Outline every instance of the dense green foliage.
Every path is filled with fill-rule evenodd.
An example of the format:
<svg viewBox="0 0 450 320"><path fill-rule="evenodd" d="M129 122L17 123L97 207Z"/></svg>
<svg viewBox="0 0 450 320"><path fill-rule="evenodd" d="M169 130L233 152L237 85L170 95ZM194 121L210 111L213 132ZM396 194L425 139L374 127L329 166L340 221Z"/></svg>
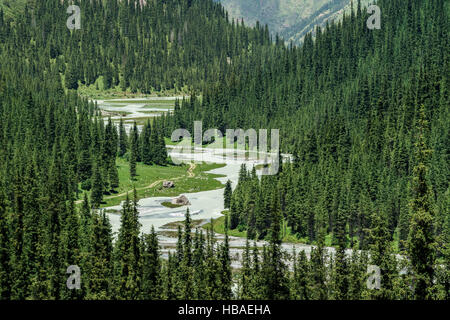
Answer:
<svg viewBox="0 0 450 320"><path fill-rule="evenodd" d="M251 32L243 26L228 24L226 14L221 6L211 1L172 0L168 1L146 1L146 6L135 6L134 1L97 0L93 1L74 1L81 8L81 29L70 32L66 26L68 1L36 1L33 10L26 10L24 18L28 23L23 26L29 29L32 20L36 30L35 47L44 47L47 58L56 59L57 70L65 75L67 88L77 89L78 84L92 85L98 77L103 76L104 89L119 86L123 91L128 90L145 93L176 88L180 91L186 85L191 88L201 88L206 79L217 80L218 70L224 68L228 57L233 58L247 48L251 40L261 38L259 30Z"/></svg>
<svg viewBox="0 0 450 320"><path fill-rule="evenodd" d="M272 42L267 28L249 28L229 22L223 8L212 0L181 0L147 1L144 7L128 1L74 1L82 8L82 29L69 31L66 27L68 1L36 1L14 20L0 12L0 299L228 299L232 297L247 299L449 299L450 268L449 147L449 6L445 0L379 0L383 15L382 30L366 29L367 13L359 6L341 22L317 29L315 40L308 34L302 47L286 47L278 37ZM243 166L234 192L227 188L225 202L230 208L225 228L246 230L250 239L267 239L270 243L260 250L245 248L241 270L233 277L227 237L218 245L211 232L191 234L191 219L187 211L183 233L180 229L176 252L162 260L155 231L148 235L140 234L136 193L122 205L120 234L114 240L107 216L98 209L104 195L119 188L116 155L130 160L130 177L137 177L136 163L166 165L168 160L163 138L177 128L191 129L195 120L203 119L203 128L280 128L282 150L295 156L293 163L285 163L277 175L260 178ZM122 123L118 130L111 120L104 122L96 105L77 96L76 88L94 83L102 76L104 85L143 93L171 89L195 88L190 99L176 102L174 113L147 123L139 133L136 123L128 136ZM287 228L305 241L317 244L309 259L303 251L290 257L281 249L281 239ZM382 289L370 291L364 285L368 263L381 267ZM82 290L66 289L66 268L76 263L82 270ZM91 190L90 201L85 193L80 209L74 205L82 190ZM325 237L331 236L335 255L324 249ZM395 259L393 242L407 259ZM232 283L237 280L239 291L232 293ZM352 255L345 255L348 247L354 248Z"/></svg>
<svg viewBox="0 0 450 320"><path fill-rule="evenodd" d="M300 237L315 241L321 227L326 227L328 233L335 233L343 222L351 244L356 240L362 249L369 246L369 231L373 226L374 213L387 217L390 239L399 238L401 249L408 237L410 216L409 203L413 195L412 177L414 168L420 160L414 152L418 137L419 106L425 106L425 117L431 125L421 133L433 152L426 163L430 168L425 177L430 186L430 210L435 211L434 233L442 240L448 238L448 209L449 95L449 66L448 9L441 0L426 5L423 1L408 1L409 5L394 1L387 3L380 1L384 14L382 30L368 30L365 26L367 15L360 9L337 25L329 25L323 32L318 30L315 43L309 37L301 48L286 48L282 46L258 47L252 54L233 62L225 81L204 91L202 101L192 106L186 103L174 115L174 123L188 126L194 119L203 118L203 127L232 128L281 128L282 149L295 155L294 163L285 165L278 177L259 181L243 172L231 202L231 228L235 228L233 215L237 217L237 223L254 229L256 220L266 221L257 227L259 236L264 237L270 227L270 219L264 217L265 199L275 190L280 190L283 216L291 230ZM253 221L253 211L259 216Z"/></svg>

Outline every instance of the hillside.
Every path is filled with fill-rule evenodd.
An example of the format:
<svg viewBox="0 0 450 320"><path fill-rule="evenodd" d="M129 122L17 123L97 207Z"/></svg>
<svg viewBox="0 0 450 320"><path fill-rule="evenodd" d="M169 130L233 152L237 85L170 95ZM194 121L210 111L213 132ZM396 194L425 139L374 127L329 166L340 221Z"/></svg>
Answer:
<svg viewBox="0 0 450 320"><path fill-rule="evenodd" d="M287 41L292 41L297 44L303 41L304 36L309 32L313 31L316 25L325 25L326 21L340 19L344 12L350 12L351 0L250 0L246 1L234 0L220 0L233 19L244 19L245 24L255 25L258 20L263 25L268 24L269 28L273 34L277 33ZM361 0L363 5L374 1L366 0ZM354 2L356 7L356 0Z"/></svg>
<svg viewBox="0 0 450 320"><path fill-rule="evenodd" d="M0 300L318 300L450 300L450 142L450 39L448 35L450 4L448 0L379 0L383 28L371 30L366 25L369 14L358 5L355 12L305 37L302 46L287 46L281 41L271 42L268 28L231 23L223 7L214 0L146 0L138 7L134 1L120 0L78 1L82 14L82 29L67 29L67 0L33 0L35 13L13 14L19 7L9 7L11 18L0 17L0 248ZM258 129L271 131L270 142L258 133L259 160L275 155L267 167L277 171L259 178L254 159L236 163L244 157L233 152L208 149L229 165L220 181L230 180L223 192L199 195L199 191L220 185L202 174L203 165L177 166L164 141L184 137L189 144L191 132L199 148L183 148L183 158L209 160L206 139L197 141L197 120L203 127L225 131L229 142L248 146L250 158ZM145 116L156 110L143 96L173 94L173 111L155 117ZM224 211L223 225L209 224L226 232L221 238L194 230L194 219L215 218ZM164 207L160 202L162 195L184 194L191 202L189 209ZM87 88L103 93L113 90L122 94L119 100L93 101L80 94ZM185 216L185 224L176 234L156 234L162 220L178 222ZM102 106L115 103L119 124ZM125 123L131 109L139 109L139 117ZM287 241L302 243L301 251L294 252ZM376 291L367 280L374 277L381 284ZM176 182L174 188L158 187L169 179ZM282 162L280 153L293 154L291 161ZM291 27L297 36L307 23ZM119 198L123 200L121 208L108 206ZM379 267L379 274L370 275L369 266ZM168 103L160 97L151 102L160 105ZM246 129L248 139L235 136ZM274 9L282 9L281 2L274 2ZM129 95L139 96L130 102Z"/></svg>
<svg viewBox="0 0 450 320"><path fill-rule="evenodd" d="M10 17L24 9L25 6L28 0L0 0L0 9L2 9L6 17Z"/></svg>

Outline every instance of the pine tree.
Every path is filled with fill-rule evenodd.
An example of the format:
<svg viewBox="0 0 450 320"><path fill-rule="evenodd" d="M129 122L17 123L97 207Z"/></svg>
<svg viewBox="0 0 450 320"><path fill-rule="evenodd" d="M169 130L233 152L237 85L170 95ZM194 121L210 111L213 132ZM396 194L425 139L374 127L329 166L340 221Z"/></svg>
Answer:
<svg viewBox="0 0 450 320"><path fill-rule="evenodd" d="M220 269L219 267L220 289L220 300L230 300L232 296L231 288L232 286L231 260L229 254L229 250L228 227L228 220L226 217L225 222L225 237L224 242L221 246L219 250L219 261Z"/></svg>
<svg viewBox="0 0 450 320"><path fill-rule="evenodd" d="M349 282L349 265L345 250L346 248L346 234L345 230L346 224L343 210L340 208L338 212L338 216L336 220L336 236L338 244L338 248L336 249L335 264L335 285L334 292L336 299L341 300L348 300Z"/></svg>
<svg viewBox="0 0 450 320"><path fill-rule="evenodd" d="M142 299L148 299L153 300L160 299L161 297L162 282L161 281L161 271L159 247L157 235L152 225L151 233L143 236L142 271L142 282L141 295Z"/></svg>
<svg viewBox="0 0 450 320"><path fill-rule="evenodd" d="M73 62L69 62L66 70L65 79L65 84L68 89L78 90L78 81L76 67Z"/></svg>
<svg viewBox="0 0 450 320"><path fill-rule="evenodd" d="M0 300L8 299L10 296L10 270L9 261L10 259L8 229L8 213L6 203L6 198L4 194L3 187L3 182L0 177Z"/></svg>
<svg viewBox="0 0 450 320"><path fill-rule="evenodd" d="M392 249L391 241L388 228L388 220L385 214L381 213L374 213L372 219L372 223L374 227L370 231L370 236L372 244L371 247L371 258L372 264L380 268L381 278L381 288L378 290L372 290L371 297L375 299L388 300L394 300L394 281L397 275L396 264L396 258Z"/></svg>
<svg viewBox="0 0 450 320"><path fill-rule="evenodd" d="M417 164L414 168L414 172L412 184L413 188L413 197L410 204L411 216L410 231L408 239L408 253L411 260L411 265L414 272L415 284L415 288L414 295L417 300L432 299L432 292L434 276L435 250L435 241L433 231L433 212L431 200L431 190L428 183L427 167L428 159L431 153L426 144L426 132L428 124L426 118L424 105L421 105L419 112L419 116L417 128L416 157Z"/></svg>
<svg viewBox="0 0 450 320"><path fill-rule="evenodd" d="M225 209L229 209L230 207L232 193L231 182L232 181L228 180L225 186L224 195L224 207Z"/></svg>
<svg viewBox="0 0 450 320"><path fill-rule="evenodd" d="M203 299L205 296L206 285L205 280L205 240L203 235L203 231L196 229L194 241L193 261L194 275L193 274L194 282L194 299Z"/></svg>
<svg viewBox="0 0 450 320"><path fill-rule="evenodd" d="M252 299L251 283L252 275L251 263L250 250L249 240L247 238L245 248L243 252L242 261L242 267L240 271L239 294L239 299L248 300Z"/></svg>
<svg viewBox="0 0 450 320"><path fill-rule="evenodd" d="M108 166L109 170L108 171L110 183L111 192L112 191L119 187L119 183L120 183L118 174L118 170L116 165L115 156L109 160L110 164Z"/></svg>
<svg viewBox="0 0 450 320"><path fill-rule="evenodd" d="M150 120L147 120L147 122L144 126L143 130L140 136L141 140L142 152L141 151L142 157L142 162L147 165L151 165L153 162L154 158L154 154L152 154L152 150L150 138L152 133L152 129L151 127Z"/></svg>
<svg viewBox="0 0 450 320"><path fill-rule="evenodd" d="M192 256L192 248L191 225L191 220L190 216L189 209L186 210L184 225L183 236L181 240L182 242L182 256L180 264L178 270L178 274L179 298L186 300L193 298L193 279Z"/></svg>
<svg viewBox="0 0 450 320"><path fill-rule="evenodd" d="M138 157L138 141L139 137L136 122L134 122L134 124L130 137L131 142L130 143L130 157L129 161L130 169L130 177L133 181L137 175L136 170L136 164Z"/></svg>
<svg viewBox="0 0 450 320"><path fill-rule="evenodd" d="M121 117L119 124L119 148L118 155L119 157L123 157L127 151L128 147L128 138L125 129L123 121L123 120Z"/></svg>
<svg viewBox="0 0 450 320"><path fill-rule="evenodd" d="M93 180L92 184L91 201L93 208L99 208L103 200L103 193L104 187L102 175L97 161L96 163L93 170Z"/></svg>
<svg viewBox="0 0 450 320"><path fill-rule="evenodd" d="M326 258L324 250L324 231L323 229L319 231L318 239L317 248L313 248L311 252L311 265L312 275L311 279L312 293L312 299L317 300L326 300L328 297L327 272L327 269L325 264Z"/></svg>
<svg viewBox="0 0 450 320"><path fill-rule="evenodd" d="M285 299L289 298L289 294L287 274L287 269L283 259L283 253L281 249L280 224L280 214L279 201L276 194L272 196L271 203L272 224L269 237L269 245L267 254L268 263L268 267L266 271L267 291L267 299Z"/></svg>
<svg viewBox="0 0 450 320"><path fill-rule="evenodd" d="M113 298L113 282L114 278L113 267L113 250L111 225L104 211L99 213L93 212L91 220L91 232L89 233L90 245L88 249L88 264L87 277L87 288L86 299L91 300L105 300Z"/></svg>
<svg viewBox="0 0 450 320"><path fill-rule="evenodd" d="M78 214L75 209L73 200L70 200L67 214L62 233L62 257L64 262L62 266L63 267L61 271L66 271L68 266L75 265L79 266L81 259L80 227L80 223ZM83 290L71 290L67 288L66 283L62 282L61 285L61 299L83 299ZM86 270L80 270L82 274Z"/></svg>
<svg viewBox="0 0 450 320"><path fill-rule="evenodd" d="M297 300L309 300L311 297L309 280L310 282L310 275L309 264L304 250L302 250L298 256L298 259L294 251L293 260L293 271L292 278L290 286L291 292L291 298Z"/></svg>
<svg viewBox="0 0 450 320"><path fill-rule="evenodd" d="M121 226L119 230L118 238L115 247L114 269L115 281L115 297L118 299L136 299L140 296L141 276L141 243L139 238L140 228L140 224L138 219L137 200L136 190L134 190L133 201L130 201L128 194L123 206L121 220Z"/></svg>

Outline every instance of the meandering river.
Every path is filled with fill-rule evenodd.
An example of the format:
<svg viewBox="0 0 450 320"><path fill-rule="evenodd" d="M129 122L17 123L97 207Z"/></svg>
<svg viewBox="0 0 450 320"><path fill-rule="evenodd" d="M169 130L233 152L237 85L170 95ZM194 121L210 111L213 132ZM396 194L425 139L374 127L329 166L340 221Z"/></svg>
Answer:
<svg viewBox="0 0 450 320"><path fill-rule="evenodd" d="M224 154L236 153L236 150L221 149L194 148L192 153L188 154L176 151L172 146L167 146L171 157L179 160L215 163L226 163L224 167L208 171L212 173L219 174L225 177L215 178L224 184L229 179L234 187L237 183L239 170L243 163L249 169L256 165L264 163L264 156L259 155L260 159L239 153L232 159ZM168 208L162 205L163 202L171 201L174 197L153 197L141 199L138 201L139 220L142 226L141 232L149 233L153 225L156 231L162 231L161 227L171 222L183 221L186 207L174 208ZM185 193L191 204L188 206L193 220L202 219L206 221L212 218L219 218L224 209L223 198L224 189L192 193ZM100 109L110 112L127 112L126 119L141 118L149 115L141 112L146 103L138 103L132 102L137 100L142 101L146 99L139 99L129 99L130 103L126 103L124 99L120 99L120 106L111 101L97 101ZM233 267L240 267L239 258L245 245L245 239L236 237L230 237L230 251ZM174 250L177 238L160 235L159 238L163 256L167 255L168 251ZM304 250L308 256L311 251L312 245L284 243L282 248L291 252L294 247L297 252ZM120 227L120 214L108 213L113 232L117 232ZM121 205L106 208L106 210L121 210ZM167 112L171 108L156 108L162 112ZM257 241L257 246L265 245L266 241ZM217 235L218 242L223 239L223 235ZM148 98L149 102L156 99L161 101L161 98ZM115 116L111 119L119 120L121 116ZM334 248L328 248L332 253ZM262 172L257 170L258 176ZM176 99L172 97L167 99Z"/></svg>

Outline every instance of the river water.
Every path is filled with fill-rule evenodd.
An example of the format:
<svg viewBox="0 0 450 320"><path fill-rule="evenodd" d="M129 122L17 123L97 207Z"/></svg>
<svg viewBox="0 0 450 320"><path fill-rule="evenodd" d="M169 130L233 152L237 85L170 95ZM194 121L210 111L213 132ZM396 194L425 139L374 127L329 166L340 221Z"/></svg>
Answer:
<svg viewBox="0 0 450 320"><path fill-rule="evenodd" d="M236 150L228 149L219 149L195 148L188 153L178 150L172 146L168 146L168 151L170 156L178 161L199 163L203 162L212 163L222 163L227 165L223 167L209 171L211 173L223 175L226 177L215 178L224 184L229 179L234 187L238 180L238 173L241 165L245 163L249 169L258 164L263 164L267 154L262 155L250 156ZM168 208L162 205L163 202L171 201L174 197L153 197L139 200L138 205L140 221L142 225L141 232L148 233L153 225L157 231L164 225L170 222L180 221L184 220L184 215L186 211L186 207L174 208ZM220 217L221 213L224 209L223 200L223 195L224 189L184 194L192 204L188 206L193 219L208 219ZM127 112L126 119L139 118L149 116L149 114L142 113L142 109L147 103L133 103L133 101L156 100L164 100L161 98L149 98L147 99L139 98L137 99L119 99L120 103L114 103L114 99L106 101L100 100L97 101L99 108L105 111L112 112ZM112 213L108 213L112 227L113 232L117 232L120 226L120 214ZM108 211L121 209L121 205L105 208ZM167 108L153 108L150 110L157 110L165 112L171 109ZM113 115L112 119L117 120L122 117ZM176 97L164 98L170 100L176 99ZM231 153L235 155L230 159ZM130 100L129 104L123 103Z"/></svg>
<svg viewBox="0 0 450 320"><path fill-rule="evenodd" d="M237 185L239 170L242 164L246 164L247 168L251 170L253 166L264 163L271 154L265 153L260 153L253 157L232 149L221 149L193 148L193 152L187 154L171 146L167 146L169 154L172 158L179 161L190 162L225 163L224 167L209 171L210 173L219 174L225 177L215 178L224 184L227 180L231 180L233 188ZM141 232L148 233L153 225L156 231L164 230L161 227L171 222L183 221L186 210L186 206L178 208L168 208L162 205L163 202L171 201L174 197L153 197L141 199L138 201L139 220L142 226ZM224 210L223 198L224 188L216 190L184 194L190 202L189 208L192 219L206 221L222 216L221 212ZM120 99L122 105L118 106L110 101L96 101L102 110L118 112L122 111L129 112L125 117L129 119L150 116L141 112L145 103L123 103L124 99ZM230 237L230 254L232 258L232 266L236 268L240 267L240 258L242 254L242 250L245 245L245 239L237 237ZM177 238L160 235L159 240L162 250L163 257L167 256L168 252L174 250ZM283 243L282 248L290 253L295 248L296 252L303 251L309 256L313 246L302 244ZM107 213L114 233L117 233L120 227L120 213ZM121 205L105 208L108 211L120 211ZM223 235L215 234L219 243L223 239ZM267 243L264 241L259 241L255 244L260 247ZM334 248L326 248L330 253L334 253ZM153 99L161 100L161 98L150 98L149 102ZM261 171L257 169L257 174L261 176ZM170 109L161 109L162 113ZM120 117L111 117L117 121ZM232 152L234 157L230 158ZM283 157L290 157L288 154ZM140 97L139 101L144 100Z"/></svg>

